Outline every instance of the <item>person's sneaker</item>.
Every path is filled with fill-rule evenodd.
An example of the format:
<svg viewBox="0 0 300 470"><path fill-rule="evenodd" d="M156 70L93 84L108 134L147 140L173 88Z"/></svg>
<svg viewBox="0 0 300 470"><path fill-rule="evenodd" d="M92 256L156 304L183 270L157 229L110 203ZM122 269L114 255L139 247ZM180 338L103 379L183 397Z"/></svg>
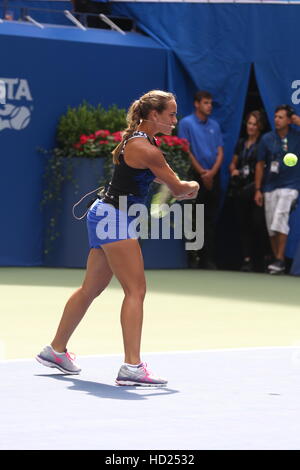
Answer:
<svg viewBox="0 0 300 470"><path fill-rule="evenodd" d="M212 270L217 270L217 267L213 260L208 260L201 266L203 269Z"/></svg>
<svg viewBox="0 0 300 470"><path fill-rule="evenodd" d="M192 253L188 253L188 254L187 260L188 268L193 269L198 269L199 267L199 263L200 259L199 256L196 255Z"/></svg>
<svg viewBox="0 0 300 470"><path fill-rule="evenodd" d="M142 363L136 367L131 367L125 364L122 365L119 371L116 381L116 385L135 385L140 386L159 387L163 387L167 385L167 380L154 376L149 370L146 363Z"/></svg>
<svg viewBox="0 0 300 470"><path fill-rule="evenodd" d="M285 271L285 264L283 260L277 259L272 263L268 265L268 270L272 273L280 273Z"/></svg>
<svg viewBox="0 0 300 470"><path fill-rule="evenodd" d="M36 356L36 360L45 366L58 369L66 374L79 374L81 370L75 363L75 355L72 353L68 353L67 351L63 353L58 353L49 345L44 347L44 349Z"/></svg>
<svg viewBox="0 0 300 470"><path fill-rule="evenodd" d="M252 272L253 270L253 265L251 260L249 258L248 260L244 260L240 270L242 271L240 272Z"/></svg>

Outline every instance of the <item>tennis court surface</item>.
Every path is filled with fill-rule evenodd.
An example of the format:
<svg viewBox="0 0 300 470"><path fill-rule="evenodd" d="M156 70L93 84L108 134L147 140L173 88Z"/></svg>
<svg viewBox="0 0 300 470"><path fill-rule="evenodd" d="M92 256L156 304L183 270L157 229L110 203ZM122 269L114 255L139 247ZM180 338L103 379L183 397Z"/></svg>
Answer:
<svg viewBox="0 0 300 470"><path fill-rule="evenodd" d="M30 450L81 449L93 450L102 449L200 449L300 449L300 349L296 347L268 348L234 349L145 354L144 359L151 364L151 368L170 380L167 388L118 387L113 383L123 356L119 355L81 357L77 358L83 369L79 376L68 376L44 367L34 360L9 360L0 362L1 378L0 400L1 406L0 449L26 449Z"/></svg>

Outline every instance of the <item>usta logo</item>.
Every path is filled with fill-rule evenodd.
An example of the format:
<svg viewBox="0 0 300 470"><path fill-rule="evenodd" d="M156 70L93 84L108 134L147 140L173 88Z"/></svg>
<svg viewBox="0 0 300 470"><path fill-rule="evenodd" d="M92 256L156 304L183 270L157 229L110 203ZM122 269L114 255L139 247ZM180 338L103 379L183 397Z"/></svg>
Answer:
<svg viewBox="0 0 300 470"><path fill-rule="evenodd" d="M28 82L26 79L10 78L0 78L0 131L6 129L21 130L27 127L30 121L31 115L31 110L29 106L24 105L24 100L26 104L33 101ZM18 103L8 103L8 101L13 101Z"/></svg>

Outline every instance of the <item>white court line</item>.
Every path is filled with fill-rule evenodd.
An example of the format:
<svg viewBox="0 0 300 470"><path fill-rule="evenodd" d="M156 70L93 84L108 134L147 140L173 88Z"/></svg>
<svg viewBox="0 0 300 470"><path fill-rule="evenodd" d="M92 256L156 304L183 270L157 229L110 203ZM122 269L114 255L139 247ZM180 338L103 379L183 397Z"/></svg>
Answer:
<svg viewBox="0 0 300 470"><path fill-rule="evenodd" d="M289 349L300 349L300 345L280 346L272 346L250 347L232 348L214 349L192 350L165 351L155 352L150 352L144 351L141 356L154 355L162 355L183 354L204 353L213 352L211 353L224 352L244 351L259 350L266 350ZM110 357L114 357L119 358L125 355L122 353L114 353L110 354L88 355L76 355L77 359L94 358ZM7 359L0 359L0 363L15 362L25 362L35 360L35 356L31 358Z"/></svg>

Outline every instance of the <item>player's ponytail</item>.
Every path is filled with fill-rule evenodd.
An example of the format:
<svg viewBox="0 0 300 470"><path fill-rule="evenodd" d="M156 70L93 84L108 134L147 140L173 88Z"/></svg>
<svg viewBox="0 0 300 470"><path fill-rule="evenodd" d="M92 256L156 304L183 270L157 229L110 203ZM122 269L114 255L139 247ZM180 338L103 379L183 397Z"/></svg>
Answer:
<svg viewBox="0 0 300 470"><path fill-rule="evenodd" d="M119 156L122 150L124 144L128 138L132 136L132 134L136 131L139 124L141 120L141 115L140 104L139 100L135 100L131 105L128 111L127 116L127 123L128 127L124 131L122 136L122 140L112 152L114 165L119 163Z"/></svg>

